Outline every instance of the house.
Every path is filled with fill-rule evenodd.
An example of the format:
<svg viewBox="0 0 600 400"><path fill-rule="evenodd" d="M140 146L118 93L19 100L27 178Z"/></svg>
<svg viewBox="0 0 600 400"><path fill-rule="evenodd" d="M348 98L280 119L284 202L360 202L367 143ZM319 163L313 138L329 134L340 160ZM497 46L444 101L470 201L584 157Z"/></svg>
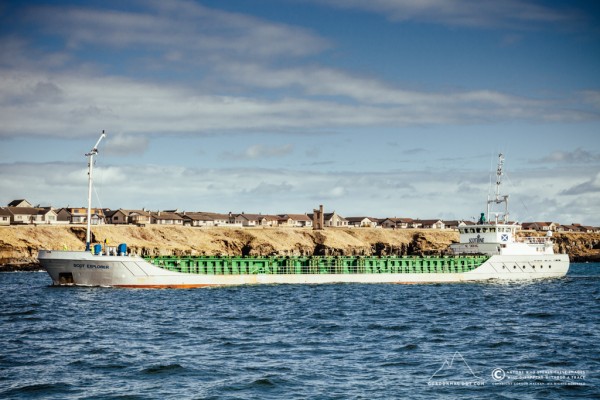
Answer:
<svg viewBox="0 0 600 400"><path fill-rule="evenodd" d="M416 225L418 224L420 228L425 229L444 229L445 227L443 221L436 219L431 219L427 220L415 220L412 225ZM415 228L418 226L414 226Z"/></svg>
<svg viewBox="0 0 600 400"><path fill-rule="evenodd" d="M215 220L212 216L202 212L184 212L179 214L182 217L184 226L202 227L205 226L215 226Z"/></svg>
<svg viewBox="0 0 600 400"><path fill-rule="evenodd" d="M76 224L87 224L87 208L83 207L78 208L69 208L65 209L71 214L71 223ZM91 225L98 225L106 223L105 216L105 210L98 208L90 208L91 216Z"/></svg>
<svg viewBox="0 0 600 400"><path fill-rule="evenodd" d="M70 212L65 208L60 208L62 209L57 210L57 222L61 224L68 224L72 223L72 216Z"/></svg>
<svg viewBox="0 0 600 400"><path fill-rule="evenodd" d="M179 225L179 226L183 225L183 218L179 215L172 212L160 211L150 213L150 220L152 224L167 225Z"/></svg>
<svg viewBox="0 0 600 400"><path fill-rule="evenodd" d="M4 208L10 213L10 224L52 224L57 222L57 214L51 207L39 208L21 206L19 207L8 207Z"/></svg>
<svg viewBox="0 0 600 400"><path fill-rule="evenodd" d="M25 224L31 224L36 220L38 211L32 207L16 207L10 206L5 209L11 214L10 221L10 225Z"/></svg>
<svg viewBox="0 0 600 400"><path fill-rule="evenodd" d="M304 214L280 214L278 221L278 226L302 227L312 227L312 219L310 219L308 215Z"/></svg>
<svg viewBox="0 0 600 400"><path fill-rule="evenodd" d="M572 224L579 228L579 232L588 233L593 233L595 230L595 228L591 226L587 226L579 224Z"/></svg>
<svg viewBox="0 0 600 400"><path fill-rule="evenodd" d="M522 229L525 230L531 230L547 232L548 231L556 231L559 225L559 224L552 222L523 222L522 225Z"/></svg>
<svg viewBox="0 0 600 400"><path fill-rule="evenodd" d="M143 210L127 210L128 214L128 223L140 226L143 226L151 224L151 215L147 210L141 209Z"/></svg>
<svg viewBox="0 0 600 400"><path fill-rule="evenodd" d="M57 214L55 210L51 207L42 207L44 208L39 208L38 215L41 216L42 223L51 224L55 224L57 221Z"/></svg>
<svg viewBox="0 0 600 400"><path fill-rule="evenodd" d="M243 213L235 216L235 221L236 223L240 223L245 227L251 227L260 226L260 225L262 221L262 215L254 214L247 214Z"/></svg>
<svg viewBox="0 0 600 400"><path fill-rule="evenodd" d="M151 223L150 220L150 213L144 210L133 210L120 209L116 210L105 210L106 223L117 225L128 224L134 224L140 226L144 226Z"/></svg>
<svg viewBox="0 0 600 400"><path fill-rule="evenodd" d="M448 220L446 221L442 221L444 224L445 229L452 229L456 230L460 227L468 225L463 221L461 220Z"/></svg>
<svg viewBox="0 0 600 400"><path fill-rule="evenodd" d="M9 203L8 206L9 207L20 207L33 208L33 205L26 200L24 199L17 199L19 200L14 200Z"/></svg>
<svg viewBox="0 0 600 400"><path fill-rule="evenodd" d="M110 210L105 212L106 222L109 224L116 224L114 225L123 224L127 224L128 222L128 218L129 214L126 210L120 209L116 210Z"/></svg>
<svg viewBox="0 0 600 400"><path fill-rule="evenodd" d="M335 211L331 213L325 213L323 214L324 224L325 227L347 227L348 225L348 220L338 214ZM310 213L306 215L312 220L313 219L313 215L314 214Z"/></svg>
<svg viewBox="0 0 600 400"><path fill-rule="evenodd" d="M11 221L11 215L12 215L9 210L4 207L1 207L0 210L0 226L6 226L10 225Z"/></svg>
<svg viewBox="0 0 600 400"><path fill-rule="evenodd" d="M564 232L579 232L579 227L572 224L570 225L562 225L560 226L560 230Z"/></svg>
<svg viewBox="0 0 600 400"><path fill-rule="evenodd" d="M412 228L414 220L410 218L397 218L386 218L379 221L379 225L384 228L399 229L403 229Z"/></svg>
<svg viewBox="0 0 600 400"><path fill-rule="evenodd" d="M273 215L251 214L247 214L243 213L235 216L235 223L241 223L244 227L267 226L277 226L280 217Z"/></svg>
<svg viewBox="0 0 600 400"><path fill-rule="evenodd" d="M234 215L230 212L228 214L205 212L206 215L213 218L215 227L216 226L241 227L241 224L236 223Z"/></svg>
<svg viewBox="0 0 600 400"><path fill-rule="evenodd" d="M207 212L184 212L179 214L183 219L183 224L186 226L194 226L198 227L213 226L225 226L230 227L234 226L241 227L241 223L235 223L235 219L231 214L227 214Z"/></svg>
<svg viewBox="0 0 600 400"><path fill-rule="evenodd" d="M345 218L348 222L348 226L361 227L376 227L378 224L378 220L377 218L367 217L347 217Z"/></svg>
<svg viewBox="0 0 600 400"><path fill-rule="evenodd" d="M277 225L280 227L293 227L294 225L294 220L288 216L286 215L278 215Z"/></svg>

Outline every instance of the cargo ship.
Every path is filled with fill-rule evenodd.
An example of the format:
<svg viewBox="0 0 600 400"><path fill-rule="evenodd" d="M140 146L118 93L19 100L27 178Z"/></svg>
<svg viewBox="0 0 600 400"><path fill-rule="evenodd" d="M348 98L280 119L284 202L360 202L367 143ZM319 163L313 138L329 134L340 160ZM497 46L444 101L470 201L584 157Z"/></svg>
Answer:
<svg viewBox="0 0 600 400"><path fill-rule="evenodd" d="M569 259L567 254L554 254L552 236L523 238L517 235L520 225L508 221L508 195L499 195L504 158L500 153L498 163L495 196L487 201L487 213L482 213L478 223L459 227L460 242L450 245L447 255L432 257L400 256L267 256L260 257L236 256L183 256L143 257L129 253L125 242L114 248L90 243L90 216L93 160L100 142L105 136L104 131L93 149L88 154L88 212L85 251L40 250L38 256L39 262L51 277L53 285L68 286L92 286L134 288L194 288L214 286L268 284L396 283L400 284L499 281L525 281L566 276L569 268ZM502 213L493 213L493 209L502 204L506 207Z"/></svg>

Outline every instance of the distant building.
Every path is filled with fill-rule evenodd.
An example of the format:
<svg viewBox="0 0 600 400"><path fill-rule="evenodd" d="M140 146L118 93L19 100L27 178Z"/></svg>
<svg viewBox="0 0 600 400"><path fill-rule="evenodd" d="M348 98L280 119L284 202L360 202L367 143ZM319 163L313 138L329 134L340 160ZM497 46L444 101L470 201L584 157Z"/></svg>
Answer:
<svg viewBox="0 0 600 400"><path fill-rule="evenodd" d="M207 212L184 212L178 214L182 217L184 226L203 227L217 226L221 226L228 225L230 218L228 214L224 214Z"/></svg>
<svg viewBox="0 0 600 400"><path fill-rule="evenodd" d="M413 227L414 220L411 218L399 218L393 217L395 218L387 218L380 220L379 225L384 228L397 229L405 229Z"/></svg>
<svg viewBox="0 0 600 400"><path fill-rule="evenodd" d="M18 207L6 207L5 209L10 215L10 224L14 225L25 224L54 224L57 220L57 213L49 207L45 208L39 208L20 206Z"/></svg>
<svg viewBox="0 0 600 400"><path fill-rule="evenodd" d="M438 219L434 219L422 220L416 219L418 220L414 220L413 225L415 228L430 229L444 229L445 225L442 221Z"/></svg>
<svg viewBox="0 0 600 400"><path fill-rule="evenodd" d="M71 224L87 224L87 208L83 207L77 208L69 208L65 209L71 214ZM91 216L91 225L100 225L106 223L105 216L105 211L100 208L90 208Z"/></svg>
<svg viewBox="0 0 600 400"><path fill-rule="evenodd" d="M128 217L128 223L133 224L139 226L145 226L151 224L151 213L143 209L141 210L126 210L129 212Z"/></svg>
<svg viewBox="0 0 600 400"><path fill-rule="evenodd" d="M14 200L9 203L8 206L9 207L20 207L33 208L33 205L26 200L24 199L17 199L19 200Z"/></svg>
<svg viewBox="0 0 600 400"><path fill-rule="evenodd" d="M347 220L343 217L335 212L331 212L333 213L324 213L324 226L327 227L347 227L348 225L348 220ZM310 219L312 220L313 216L312 212L311 214L307 214Z"/></svg>
<svg viewBox="0 0 600 400"><path fill-rule="evenodd" d="M552 222L523 222L522 225L522 229L525 230L531 230L547 232L548 231L557 231L559 224Z"/></svg>
<svg viewBox="0 0 600 400"><path fill-rule="evenodd" d="M312 227L313 224L311 219L308 215L304 214L280 214L278 221L278 226L302 227Z"/></svg>
<svg viewBox="0 0 600 400"><path fill-rule="evenodd" d="M119 210L110 210L105 212L106 222L109 224L116 224L114 225L123 224L128 224L128 220L129 212L126 212L128 211L121 209L117 209Z"/></svg>
<svg viewBox="0 0 600 400"><path fill-rule="evenodd" d="M8 211L9 210L1 206L0 211L0 226L6 226L10 225L11 221L11 216L12 214Z"/></svg>
<svg viewBox="0 0 600 400"><path fill-rule="evenodd" d="M376 227L378 224L378 220L377 218L369 217L345 217L345 218L348 222L348 226L361 227Z"/></svg>
<svg viewBox="0 0 600 400"><path fill-rule="evenodd" d="M57 222L63 224L71 224L72 222L72 216L70 212L66 208L63 208L56 210L57 214Z"/></svg>
<svg viewBox="0 0 600 400"><path fill-rule="evenodd" d="M183 226L183 218L179 215L173 212L159 211L150 213L150 219L152 224L167 225L178 225Z"/></svg>
<svg viewBox="0 0 600 400"><path fill-rule="evenodd" d="M235 216L235 222L240 223L245 227L268 226L277 226L278 224L279 217L275 215L249 214L243 213Z"/></svg>
<svg viewBox="0 0 600 400"><path fill-rule="evenodd" d="M464 222L466 221L458 220L448 220L446 221L442 221L444 224L445 229L452 229L456 230L460 227L468 225Z"/></svg>

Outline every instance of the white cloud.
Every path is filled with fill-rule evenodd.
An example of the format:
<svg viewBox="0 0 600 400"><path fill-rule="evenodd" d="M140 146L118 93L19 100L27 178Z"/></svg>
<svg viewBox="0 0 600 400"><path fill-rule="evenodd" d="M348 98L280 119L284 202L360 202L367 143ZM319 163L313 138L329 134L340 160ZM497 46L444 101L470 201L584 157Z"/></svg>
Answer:
<svg viewBox="0 0 600 400"><path fill-rule="evenodd" d="M0 136L9 137L20 135L75 137L84 132L95 132L100 127L108 132L122 132L126 134L189 134L230 131L244 132L294 130L309 132L313 129L344 127L464 124L505 120L521 120L544 121L547 115L552 115L553 120L586 120L594 116L576 111L563 111L555 109L554 105L538 101L531 101L490 91L476 91L457 93L434 93L412 92L385 87L382 82L361 79L342 73L331 73L327 70L309 75L305 90L309 94L321 94L330 98L311 98L301 94L266 100L258 98L234 96L216 96L209 93L167 84L152 84L125 78L91 76L83 74L59 74L0 70L0 118ZM339 96L348 96L353 102L340 101Z"/></svg>
<svg viewBox="0 0 600 400"><path fill-rule="evenodd" d="M250 146L250 147L245 150L244 155L247 158L254 159L258 158L271 157L277 157L289 154L293 151L293 147L291 144L287 144L280 146L268 146L260 144Z"/></svg>
<svg viewBox="0 0 600 400"><path fill-rule="evenodd" d="M172 61L189 61L189 57L196 61L216 56L255 58L279 56L293 57L310 55L321 51L328 46L327 41L302 28L279 24L240 14L212 9L191 1L172 0L167 2L161 1L150 1L142 3L147 9L134 11L124 11L116 9L98 9L90 7L33 7L28 15L49 33L62 35L67 38L69 47L75 49L91 44L122 48L134 47L137 51L162 49Z"/></svg>
<svg viewBox="0 0 600 400"><path fill-rule="evenodd" d="M148 137L118 134L114 136L111 136L109 141L106 142L105 149L106 153L110 155L120 155L141 154L147 151L149 143Z"/></svg>
<svg viewBox="0 0 600 400"><path fill-rule="evenodd" d="M557 9L541 5L532 1L520 0L486 1L458 0L373 0L369 1L353 0L319 0L318 4L328 4L339 8L356 9L382 14L391 20L400 21L412 20L446 24L450 25L476 27L510 27L524 29L531 29L532 24L558 24L573 23L581 20L582 16L578 12L568 8Z"/></svg>
<svg viewBox="0 0 600 400"><path fill-rule="evenodd" d="M240 14L212 9L191 1L143 2L143 9L127 8L98 9L90 7L30 7L29 20L53 35L61 35L69 44L55 53L42 53L29 48L26 41L13 37L0 39L0 49L6 53L0 64L0 138L26 135L73 137L100 129L141 137L148 134L188 134L234 132L308 132L325 129L424 125L493 123L511 121L555 122L598 120L598 93L594 91L583 92L573 99L554 101L535 100L486 89L463 91L424 91L408 90L381 79L353 74L343 70L315 65L303 66L314 55L319 55L331 45L328 41L306 29L276 23ZM138 68L176 68L169 71L184 71L184 83L162 80L151 83L140 77L132 78L113 76L103 70L102 63L73 65L78 50L87 46L102 53L104 46L121 53L124 63L131 63ZM417 14L433 8L444 10L465 7L461 2L441 2L375 1L346 3L351 7L370 7L383 10L406 10ZM510 8L527 4L509 0ZM478 6L464 9L496 8L501 6ZM130 142L121 147L123 153L134 144ZM298 67L287 67L291 56Z"/></svg>
<svg viewBox="0 0 600 400"><path fill-rule="evenodd" d="M551 162L555 163L578 164L591 164L600 163L600 154L595 154L587 150L580 148L578 148L572 151L556 151L547 156L535 161L537 163L546 163Z"/></svg>
<svg viewBox="0 0 600 400"><path fill-rule="evenodd" d="M570 195L584 195L590 193L600 193L600 171L597 174L584 182L573 186L561 192L561 194Z"/></svg>
<svg viewBox="0 0 600 400"><path fill-rule="evenodd" d="M153 165L110 166L97 167L94 175L98 197L94 196L94 203L104 207L119 208L179 209L192 211L285 213L307 212L323 203L327 210L335 210L345 216L368 215L379 217L396 216L400 217L453 219L477 217L484 210L488 186L487 176L471 171L426 168L407 171L376 171L370 172L281 170L268 168L203 169ZM511 218L520 221L550 220L565 223L578 221L587 224L600 225L597 209L600 198L598 173L586 178L582 169L565 169L560 171L540 169L514 172L502 188L511 196ZM0 195L0 202L5 204L16 198L27 198L30 202L61 206L86 204L86 170L79 164L53 163L20 163L16 164L0 164L0 184L4 189ZM587 179L594 190L579 190L576 196L561 193L575 183L585 183Z"/></svg>

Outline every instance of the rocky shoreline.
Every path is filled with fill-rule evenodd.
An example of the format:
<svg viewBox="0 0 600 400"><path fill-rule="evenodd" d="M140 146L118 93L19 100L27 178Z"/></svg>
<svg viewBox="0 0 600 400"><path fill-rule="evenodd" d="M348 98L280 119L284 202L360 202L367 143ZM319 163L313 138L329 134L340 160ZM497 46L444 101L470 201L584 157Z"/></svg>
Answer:
<svg viewBox="0 0 600 400"><path fill-rule="evenodd" d="M115 246L124 242L132 252L141 255L233 255L255 256L278 255L284 256L303 255L435 255L444 254L450 244L458 241L458 232L450 230L358 228L333 228L317 231L303 228L202 228L163 226L150 226L144 227L107 225L93 228L92 239L96 242L107 240L109 245ZM0 228L0 271L34 271L40 269L37 259L38 249L82 249L85 245L85 226L10 226ZM588 233L555 233L555 252L569 254L571 262L600 262L600 234ZM528 236L542 236L537 232L521 232Z"/></svg>

